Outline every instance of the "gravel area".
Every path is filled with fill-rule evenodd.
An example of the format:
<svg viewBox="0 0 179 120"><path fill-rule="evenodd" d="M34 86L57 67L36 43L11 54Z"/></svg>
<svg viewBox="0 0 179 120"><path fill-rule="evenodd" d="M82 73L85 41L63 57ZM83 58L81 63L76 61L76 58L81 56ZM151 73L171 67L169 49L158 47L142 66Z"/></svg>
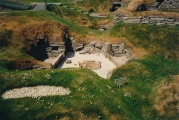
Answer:
<svg viewBox="0 0 179 120"><path fill-rule="evenodd" d="M49 96L62 95L66 95L70 94L71 91L69 89L61 87L53 86L38 86L34 87L28 87L18 88L11 90L6 91L2 96L3 99L21 98L26 97L32 97L34 98L44 96Z"/></svg>

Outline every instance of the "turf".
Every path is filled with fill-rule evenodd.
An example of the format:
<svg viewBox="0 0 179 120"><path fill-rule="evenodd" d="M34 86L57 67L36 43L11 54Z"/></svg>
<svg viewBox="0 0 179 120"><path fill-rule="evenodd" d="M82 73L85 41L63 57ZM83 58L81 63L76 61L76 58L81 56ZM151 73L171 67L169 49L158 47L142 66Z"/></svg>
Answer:
<svg viewBox="0 0 179 120"><path fill-rule="evenodd" d="M62 86L69 88L71 91L70 95L64 96L38 97L40 98L26 98L3 100L1 97L0 102L1 104L0 111L2 119L52 119L68 117L71 119L85 118L89 118L110 119L113 115L117 119L155 119L157 118L164 119L165 116L159 116L153 108L152 110L152 102L149 96L154 93L151 92L155 87L163 78L178 74L177 72L179 65L178 61L168 60L163 58L159 56L152 55L150 56L146 56L144 59L131 61L127 64L122 67L115 70L110 80L106 80L101 78L97 76L97 74L87 69L52 69L46 70L24 71L7 71L1 69L0 78L0 92L1 96L6 90L27 86L48 85ZM113 80L120 77L127 77L128 83L120 88L116 87ZM177 113L176 115L172 118L177 118ZM44 77L48 74L49 77Z"/></svg>
<svg viewBox="0 0 179 120"><path fill-rule="evenodd" d="M74 23L47 11L25 11L21 12L15 12L4 14L0 16L4 22L9 23L13 20L12 24L17 23L17 26L24 26L29 22L36 21L58 23L65 26L70 30L76 32L76 34L94 36L99 36L123 38L129 43L133 45L137 48L142 48L148 51L148 55L140 59L132 60L123 66L115 69L110 79L109 80L101 78L95 73L87 69L75 69L71 68L67 69L57 69L35 70L11 71L6 69L6 62L9 60L19 58L27 58L32 59L32 57L28 56L22 48L21 44L22 41L19 36L14 39L12 39L14 32L18 32L18 28L14 31L5 31L1 27L0 32L0 37L3 42L1 42L0 65L0 96L6 91L15 88L19 88L29 86L46 85L61 86L71 89L71 94L64 96L57 96L33 98L27 98L11 99L5 100L0 97L0 119L5 120L14 120L25 119L29 120L34 119L45 119L50 120L63 118L64 119L97 119L106 120L111 119L134 120L141 120L145 119L147 120L160 119L164 120L169 119L177 119L179 115L176 111L170 111L173 113L177 113L170 116L168 114L160 115L153 106L154 101L153 96L157 86L162 84L163 79L169 80L174 75L178 75L179 62L177 60L177 56L176 52L178 48L178 35L179 26L164 26L136 25L120 23L117 24L111 28L104 32L101 32L77 25ZM119 88L114 85L114 80L121 77L126 77L128 83Z"/></svg>

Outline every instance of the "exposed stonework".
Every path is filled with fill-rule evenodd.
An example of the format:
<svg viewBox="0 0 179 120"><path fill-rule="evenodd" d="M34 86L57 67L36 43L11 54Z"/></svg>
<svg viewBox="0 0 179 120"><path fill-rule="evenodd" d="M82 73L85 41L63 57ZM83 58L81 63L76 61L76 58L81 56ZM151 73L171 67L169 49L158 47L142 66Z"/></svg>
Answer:
<svg viewBox="0 0 179 120"><path fill-rule="evenodd" d="M91 54L103 52L104 54L108 54L107 53L111 55L113 57L120 57L125 55L130 57L129 58L129 59L133 59L134 58L133 54L130 50L126 49L126 47L124 43L120 43L112 45L112 44L107 42L104 44L100 42L94 41L91 42L87 45L84 47L85 48L78 53L83 54Z"/></svg>
<svg viewBox="0 0 179 120"><path fill-rule="evenodd" d="M121 57L125 59L134 59L135 57L131 49L130 49L123 43L114 44L112 45L111 43L105 42L107 43L102 43L97 41L93 41L91 42L85 46L83 47L85 48L78 52L81 54L88 54L103 53L103 55L111 61L117 66L119 65L118 62L119 58L121 58Z"/></svg>
<svg viewBox="0 0 179 120"><path fill-rule="evenodd" d="M80 54L84 54L88 53L91 54L101 52L103 45L102 43L95 41L90 42L88 45L87 44L81 52L80 50Z"/></svg>
<svg viewBox="0 0 179 120"><path fill-rule="evenodd" d="M179 25L179 18L175 17L176 18L169 17L165 17L161 15L144 16L140 16L130 17L126 14L122 14L115 12L114 17L114 24L118 23L119 22L129 23L138 24L143 24L158 25Z"/></svg>
<svg viewBox="0 0 179 120"><path fill-rule="evenodd" d="M118 60L119 62L119 58L124 57L124 58L129 60L131 59L135 59L135 57L132 51L133 50L127 49L126 48L126 47L124 43L121 43L113 45L110 43L105 43L105 44L102 51L103 55L111 61L117 66L119 65Z"/></svg>
<svg viewBox="0 0 179 120"><path fill-rule="evenodd" d="M101 68L101 63L99 60L98 62L94 60L88 60L80 62L79 63L79 67L83 68L87 68L91 69L96 70Z"/></svg>
<svg viewBox="0 0 179 120"><path fill-rule="evenodd" d="M160 10L166 10L179 9L179 0L163 0L165 1L161 3L158 8Z"/></svg>
<svg viewBox="0 0 179 120"><path fill-rule="evenodd" d="M48 58L53 57L58 57L60 53L65 53L65 51L66 47L65 42L61 42L60 44L53 44L49 45L46 49L48 57Z"/></svg>

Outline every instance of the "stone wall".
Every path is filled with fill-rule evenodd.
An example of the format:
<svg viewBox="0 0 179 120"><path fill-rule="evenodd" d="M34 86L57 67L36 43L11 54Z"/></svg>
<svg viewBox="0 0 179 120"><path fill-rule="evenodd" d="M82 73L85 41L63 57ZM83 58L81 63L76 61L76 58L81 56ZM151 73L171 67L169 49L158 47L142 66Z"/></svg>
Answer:
<svg viewBox="0 0 179 120"><path fill-rule="evenodd" d="M65 55L66 54L63 53L59 54L59 55L56 59L54 63L52 64L53 68L57 68L61 62L62 62L65 57Z"/></svg>
<svg viewBox="0 0 179 120"><path fill-rule="evenodd" d="M48 58L57 57L62 53L65 53L66 51L66 46L65 42L62 42L58 44L50 44L46 49L46 53L47 51Z"/></svg>
<svg viewBox="0 0 179 120"><path fill-rule="evenodd" d="M168 18L161 15L145 16L141 16L129 17L128 15L122 14L115 12L113 21L114 23L115 24L119 22L129 23L138 24L143 24L158 25L179 25L179 17L177 18L168 17Z"/></svg>
<svg viewBox="0 0 179 120"><path fill-rule="evenodd" d="M160 10L166 10L179 9L179 0L163 0L165 1L161 3L158 8Z"/></svg>
<svg viewBox="0 0 179 120"><path fill-rule="evenodd" d="M128 60L133 59L135 59L135 57L132 51L128 49L127 50L124 43L115 44L113 45L110 43L106 42L103 47L101 53L102 51L103 55L117 66L121 65L118 63L118 59L115 59L123 56L126 56Z"/></svg>
<svg viewBox="0 0 179 120"><path fill-rule="evenodd" d="M93 41L86 45L81 44L77 44L77 43L73 45L75 51L79 51L79 54L90 54L103 53L104 56L111 61L117 66L119 66L119 65L116 58L124 57L124 56L129 60L131 59L135 59L135 57L132 50L122 42L123 43L113 44L112 44L108 42L104 43L97 40L98 41Z"/></svg>

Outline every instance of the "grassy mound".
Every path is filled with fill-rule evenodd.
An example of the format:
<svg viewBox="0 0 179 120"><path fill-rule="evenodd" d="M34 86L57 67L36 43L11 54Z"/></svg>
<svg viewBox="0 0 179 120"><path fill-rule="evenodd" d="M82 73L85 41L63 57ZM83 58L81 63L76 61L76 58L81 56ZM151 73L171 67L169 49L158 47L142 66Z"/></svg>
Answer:
<svg viewBox="0 0 179 120"><path fill-rule="evenodd" d="M140 47L145 49L149 52L155 54L157 54L163 56L167 58L178 59L178 54L179 48L178 50L179 31L179 26L161 26L143 25L128 24L118 23L109 31L111 35L116 36L127 38L131 43L137 47Z"/></svg>
<svg viewBox="0 0 179 120"><path fill-rule="evenodd" d="M127 120L150 119L177 119L179 115L177 111L178 102L178 98L167 99L166 95L174 96L178 95L177 88L178 81L176 79L173 75L178 75L179 62L175 60L178 59L177 52L178 50L179 26L163 26L137 25L119 23L104 32L101 32L77 25L71 21L67 21L70 17L65 19L47 11L25 11L21 12L14 12L0 15L0 26L1 27L0 34L0 48L1 52L0 57L0 96L6 91L11 89L32 86L45 85L62 86L70 89L71 93L66 96L57 96L33 98L9 99L5 100L0 97L0 119L15 119L13 120L26 119L63 119L118 119ZM24 29L27 32L25 36L31 39L28 35L29 31L33 32L30 26L35 25L35 28L43 28L44 23L48 23L50 29L53 29L52 37L53 36L59 37L55 31L61 31L62 26L68 29L71 36L82 42L88 42L93 40L110 41L114 43L120 42L124 42L131 46L136 54L142 53L141 49L145 50L148 54L152 54L137 60L131 60L125 65L114 70L111 78L108 80L102 78L90 70L86 69L53 69L25 71L11 71L6 69L6 61L13 60L18 58L31 60L33 58L25 53L24 48L24 39L21 34ZM119 88L114 85L114 80L121 77L126 77L129 83ZM162 85L168 81L169 86L164 86ZM62 15L68 16L65 11ZM172 87L173 91L168 92ZM161 100L163 104L158 104ZM169 109L170 105L173 109ZM172 111L168 113L169 110Z"/></svg>
<svg viewBox="0 0 179 120"><path fill-rule="evenodd" d="M163 115L159 114L153 105L153 101L152 96L156 93L152 91L157 89L160 82L164 78L168 78L173 75L177 74L177 70L179 66L179 63L175 61L170 61L161 57L157 56L149 56L141 60L137 60L129 62L128 64L120 68L115 70L110 80L106 80L99 77L93 72L87 69L51 69L47 70L27 71L10 71L0 70L0 95L2 95L5 91L10 89L24 87L29 86L46 85L61 86L69 88L72 92L66 96L60 96L32 98L10 99L4 100L0 97L0 114L2 119L57 119L61 118L80 119L78 118L85 119L154 119L158 118L161 119L170 118L177 119L178 113L171 116L167 114ZM127 77L128 81L128 84L123 86L120 88L116 87L113 80L120 77ZM174 94L178 94L177 92Z"/></svg>
<svg viewBox="0 0 179 120"><path fill-rule="evenodd" d="M151 55L152 56L147 56L143 59L139 60L135 60L130 62L122 67L115 70L114 71L112 76L111 79L112 80L122 77L127 77L128 81L128 85L122 86L121 91L127 95L125 96L129 96L127 100L126 97L121 97L121 99L125 104L126 110L132 111L134 112L128 114L134 117L133 119L157 119L155 118L162 119L177 119L179 115L177 112L178 102L178 98L174 98L170 96L167 95L169 95L167 91L172 86L175 91L169 94L175 96L178 94L177 89L177 85L179 83L176 79L174 83L170 76L177 75L178 75L178 71L179 63L176 61L170 61L159 56ZM161 108L157 108L157 104L159 106L165 106L165 103L169 103L167 104L175 107L169 109L169 107ZM166 81L167 82L171 83L170 87L165 86L165 85ZM161 111L165 111L165 114L161 114ZM162 88L158 86L164 86L163 88ZM172 111L168 112L166 112L170 110ZM176 84L175 86L172 85ZM171 100L166 100L169 99Z"/></svg>

